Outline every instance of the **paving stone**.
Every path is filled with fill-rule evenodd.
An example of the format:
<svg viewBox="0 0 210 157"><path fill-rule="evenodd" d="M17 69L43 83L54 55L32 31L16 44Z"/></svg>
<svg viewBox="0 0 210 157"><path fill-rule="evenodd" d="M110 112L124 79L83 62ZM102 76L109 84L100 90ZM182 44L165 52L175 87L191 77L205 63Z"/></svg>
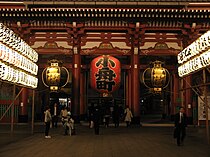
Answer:
<svg viewBox="0 0 210 157"><path fill-rule="evenodd" d="M205 128L198 128L190 127L187 131L187 135L184 146L178 147L175 140L173 138L173 126L146 126L140 127L136 126L127 128L122 124L119 128L109 127L110 128L100 127L100 135L95 135L93 129L88 128L88 125L76 124L76 135L70 136L63 136L64 131L61 125L56 129L50 129L51 139L44 139L44 125L39 125L35 126L35 133L30 136L30 125L27 131L26 126L21 129L20 125L12 139L9 133L7 134L6 127L4 128L0 127L0 157L60 157L58 156L67 157L170 157L210 157L210 147L206 139ZM28 134L23 136L20 132L25 133L29 130ZM5 140L11 141L9 143Z"/></svg>

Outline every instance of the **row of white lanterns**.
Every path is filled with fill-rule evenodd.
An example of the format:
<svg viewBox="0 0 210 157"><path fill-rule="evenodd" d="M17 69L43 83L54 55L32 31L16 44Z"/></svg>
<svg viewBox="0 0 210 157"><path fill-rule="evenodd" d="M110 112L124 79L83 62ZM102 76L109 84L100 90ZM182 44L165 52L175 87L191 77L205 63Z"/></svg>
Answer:
<svg viewBox="0 0 210 157"><path fill-rule="evenodd" d="M38 70L38 66L30 60L25 57L24 56L20 54L16 51L12 49L0 42L0 60L4 61L10 64L15 66L16 67L20 68L32 74L37 75Z"/></svg>
<svg viewBox="0 0 210 157"><path fill-rule="evenodd" d="M38 53L34 50L11 30L5 26L1 22L0 24L0 80L2 80L29 87L33 88L37 88L38 82L38 78L36 78L36 76L38 72L38 67L35 62L39 61L38 60Z"/></svg>
<svg viewBox="0 0 210 157"><path fill-rule="evenodd" d="M31 75L26 73L26 72L14 68L9 65L7 65L1 61L0 62L0 79L3 80L22 85L34 88L37 88L38 82L38 78L35 77Z"/></svg>
<svg viewBox="0 0 210 157"><path fill-rule="evenodd" d="M197 55L199 55L203 52L207 51L210 47L210 31L208 31L200 37L194 42L187 47L182 51L179 53L177 57L178 61L179 64L183 64L185 62L189 61L189 60Z"/></svg>
<svg viewBox="0 0 210 157"><path fill-rule="evenodd" d="M196 71L205 67L209 66L210 64L210 48L209 50L199 56L197 56L189 61L185 63L178 67L178 73L180 77L182 77L188 75L188 74Z"/></svg>
<svg viewBox="0 0 210 157"><path fill-rule="evenodd" d="M17 51L24 56L30 59L31 61L36 62L38 61L38 53L33 49L23 40L19 37L11 30L8 28L2 23L0 23L0 42L1 42L13 49Z"/></svg>

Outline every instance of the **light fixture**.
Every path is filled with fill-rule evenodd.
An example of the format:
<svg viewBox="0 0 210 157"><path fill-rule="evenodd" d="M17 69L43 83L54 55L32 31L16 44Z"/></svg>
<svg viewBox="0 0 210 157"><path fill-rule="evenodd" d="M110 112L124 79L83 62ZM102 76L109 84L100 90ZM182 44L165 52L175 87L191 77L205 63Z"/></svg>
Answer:
<svg viewBox="0 0 210 157"><path fill-rule="evenodd" d="M180 77L186 76L187 75L191 73L199 70L210 65L210 31L208 31L200 37L194 42L191 44L178 54L177 58L180 65L178 68L178 73Z"/></svg>
<svg viewBox="0 0 210 157"><path fill-rule="evenodd" d="M169 74L168 70L163 67L162 66L163 62L159 61L155 61L150 64L154 67L147 68L143 73L142 78L143 82L146 87L151 89L154 93L161 93L162 89L167 87L168 86L170 77Z"/></svg>
<svg viewBox="0 0 210 157"><path fill-rule="evenodd" d="M38 72L38 66L34 63L38 61L38 53L34 50L26 43L21 39L11 30L1 23L0 24L0 80L2 80L10 82L29 87L36 88L38 84L38 80L36 76Z"/></svg>
<svg viewBox="0 0 210 157"><path fill-rule="evenodd" d="M16 2L12 1L0 1L0 4L24 4L24 2L18 1L14 1Z"/></svg>
<svg viewBox="0 0 210 157"><path fill-rule="evenodd" d="M44 69L42 73L42 81L45 86L50 88L51 91L57 91L62 87L66 86L69 80L69 74L68 70L64 67L63 67L61 62L55 59L48 61L49 66Z"/></svg>

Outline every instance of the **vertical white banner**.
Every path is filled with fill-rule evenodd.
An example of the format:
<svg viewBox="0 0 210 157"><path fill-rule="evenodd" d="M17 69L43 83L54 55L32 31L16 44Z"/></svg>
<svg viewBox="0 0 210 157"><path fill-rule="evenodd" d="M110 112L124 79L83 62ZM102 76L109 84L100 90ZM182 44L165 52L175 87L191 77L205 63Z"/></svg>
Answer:
<svg viewBox="0 0 210 157"><path fill-rule="evenodd" d="M202 97L198 97L198 120L206 120L205 105L204 100L203 102L204 98L204 96L200 96ZM210 105L210 96L207 96L208 104L209 107ZM208 110L208 114L210 117L210 110ZM203 100L201 100L202 98Z"/></svg>

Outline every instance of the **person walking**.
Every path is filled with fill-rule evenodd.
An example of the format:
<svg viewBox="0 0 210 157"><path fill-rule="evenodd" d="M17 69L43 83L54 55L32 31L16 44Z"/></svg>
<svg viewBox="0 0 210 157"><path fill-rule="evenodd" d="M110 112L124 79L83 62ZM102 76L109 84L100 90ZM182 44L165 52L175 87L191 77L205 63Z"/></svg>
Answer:
<svg viewBox="0 0 210 157"><path fill-rule="evenodd" d="M178 146L183 145L184 140L186 135L187 119L186 114L184 113L185 111L183 107L181 107L180 106L179 111L175 116L175 125L174 136L177 140L177 144Z"/></svg>
<svg viewBox="0 0 210 157"><path fill-rule="evenodd" d="M50 124L52 119L50 111L50 107L48 106L46 106L46 109L44 113L45 115L44 121L45 123L45 138L51 138L51 136L49 136Z"/></svg>
<svg viewBox="0 0 210 157"><path fill-rule="evenodd" d="M131 111L128 106L127 106L124 112L125 116L124 122L125 121L126 122L126 126L129 127L132 119L133 117L133 115Z"/></svg>

